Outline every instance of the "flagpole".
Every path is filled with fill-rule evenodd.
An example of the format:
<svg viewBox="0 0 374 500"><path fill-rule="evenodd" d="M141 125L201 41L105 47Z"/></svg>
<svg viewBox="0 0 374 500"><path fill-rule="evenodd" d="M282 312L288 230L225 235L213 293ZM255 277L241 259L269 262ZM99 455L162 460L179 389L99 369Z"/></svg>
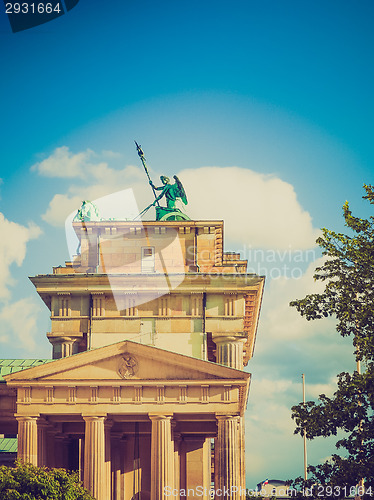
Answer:
<svg viewBox="0 0 374 500"><path fill-rule="evenodd" d="M306 482L307 478L307 457L306 438L306 430L305 427L303 432L304 450L304 479ZM303 372L302 376L302 380L303 398L303 405L305 409L306 398L305 400L305 376Z"/></svg>
<svg viewBox="0 0 374 500"><path fill-rule="evenodd" d="M362 494L357 496L362 497L364 492L364 478L360 478L358 482L358 487L361 488ZM361 366L360 359L357 359L356 368L358 375L361 375ZM362 433L363 422L361 419L359 423L359 429L358 429L360 436ZM362 402L360 396L358 400L358 405L362 407ZM360 451L361 452L362 450L363 440L361 436ZM359 345L356 350L359 351Z"/></svg>

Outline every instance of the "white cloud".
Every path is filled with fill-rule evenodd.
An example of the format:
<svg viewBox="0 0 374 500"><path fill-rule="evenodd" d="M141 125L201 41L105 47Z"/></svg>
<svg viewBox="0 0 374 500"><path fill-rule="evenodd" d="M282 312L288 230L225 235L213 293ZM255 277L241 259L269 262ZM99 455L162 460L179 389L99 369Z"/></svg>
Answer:
<svg viewBox="0 0 374 500"><path fill-rule="evenodd" d="M280 434L292 435L294 427L291 420L291 415L290 408L287 403L286 394L293 393L297 390L297 384L293 381L284 379L273 380L269 378L267 379L257 380L251 387L250 400L252 402L254 412L250 411L247 418L249 426L255 426L258 432L262 431L271 434ZM260 413L257 412L261 409Z"/></svg>
<svg viewBox="0 0 374 500"><path fill-rule="evenodd" d="M269 368L268 378L252 380L248 409L246 413L246 463L248 486L253 486L267 477L286 480L292 476L292 470L297 470L302 459L303 447L303 441L299 435L294 435L295 424L291 417L291 406L299 403L301 398L301 379L298 383L293 380L285 379L271 379L272 373ZM324 440L318 442L308 443L308 454L310 451L310 463L316 463L325 455L334 448L334 440ZM307 384L308 395L317 395L322 392L330 394L336 389L335 379L328 384ZM267 470L265 478L260 476L265 468Z"/></svg>
<svg viewBox="0 0 374 500"><path fill-rule="evenodd" d="M64 225L66 217L73 211L79 208L83 200L82 198L87 199L91 198L80 196L75 196L67 194L55 194L50 202L48 207L46 211L42 216L43 220L50 224L54 226L60 226Z"/></svg>
<svg viewBox="0 0 374 500"><path fill-rule="evenodd" d="M261 476L265 468L267 478L288 479L287 470L298 463L297 449L299 444L299 439L293 435L294 425L291 416L289 401L289 392L294 393L297 388L294 382L284 379L274 380L269 378L260 380L253 380L249 397L248 411L246 413L246 468L249 488L266 478Z"/></svg>
<svg viewBox="0 0 374 500"><path fill-rule="evenodd" d="M247 475L254 484L264 478L255 475L259 465L265 461L269 476L287 480L292 475L289 471L296 470L302 457L302 440L300 436L294 436L295 423L291 420L291 407L302 401L302 385L301 372L306 374L306 400L316 400L321 393L331 397L336 390L336 374L344 370L349 370L354 363L350 339L342 339L335 329L335 320L331 318L313 321L306 321L289 302L308 294L321 292L324 285L313 280L314 269L323 263L323 257L310 263L306 270L299 279L282 278L270 280L266 284L254 356L247 367L253 374L246 417L247 423ZM318 463L321 457L334 451L334 440L316 440L308 444L309 463Z"/></svg>
<svg viewBox="0 0 374 500"><path fill-rule="evenodd" d="M308 321L293 307L288 304L295 299L303 299L306 295L324 292L324 284L313 279L315 268L322 265L324 258L320 258L310 263L305 273L298 279L281 278L269 280L265 288L265 297L262 308L255 354L257 356L273 357L273 372L278 368L284 373L288 370L289 374L297 366L303 371L314 366L314 372L329 374L351 369L353 361L351 338L342 338L336 331L336 319L332 317L312 321ZM288 364L283 361L288 360Z"/></svg>
<svg viewBox="0 0 374 500"><path fill-rule="evenodd" d="M105 160L111 160L120 158L121 154L104 149L100 155L96 153L92 150L88 149L84 151L73 154L67 146L62 146L55 149L51 155L40 162L34 164L31 168L32 171L36 171L39 175L47 177L68 178L79 178L88 180L92 178L97 180L102 176L107 174L108 165Z"/></svg>
<svg viewBox="0 0 374 500"><path fill-rule="evenodd" d="M36 238L42 233L38 226L31 224L27 227L21 225L7 220L1 212L0 214L0 232L1 236L0 241L0 299L5 299L9 298L9 291L8 287L14 283L14 281L10 273L10 268L12 264L15 264L21 266L26 254L26 246L29 240Z"/></svg>
<svg viewBox="0 0 374 500"><path fill-rule="evenodd" d="M203 167L198 169L181 171L179 175L185 187L189 199L188 212L189 216L194 219L225 219L225 232L228 239L233 242L259 248L283 248L306 249L314 246L318 231L313 227L310 214L304 210L298 202L296 194L292 185L274 176L261 174L252 170L236 167Z"/></svg>
<svg viewBox="0 0 374 500"><path fill-rule="evenodd" d="M42 161L35 164L31 167L31 171L37 171L40 175L48 177L72 178L75 177L83 177L86 169L88 167L89 159L92 155L92 151L88 150L73 155L66 146L61 146L63 147L56 148L52 155Z"/></svg>
<svg viewBox="0 0 374 500"><path fill-rule="evenodd" d="M132 188L139 208L139 212L147 205L153 201L149 192L148 185L144 183L144 178L141 183L133 173L135 167L129 166L119 171L108 167L102 168L102 167L93 172L92 180L96 183L88 186L73 185L69 188L67 193L54 195L46 211L42 216L45 221L54 226L63 226L68 215L75 211L80 207L83 200L95 201L97 199L117 192L124 189ZM117 213L110 215L115 218Z"/></svg>
<svg viewBox="0 0 374 500"><path fill-rule="evenodd" d="M267 332L268 340L293 340L297 339L299 341L310 333L320 329L326 329L326 322L316 321L313 322L307 321L298 313L295 307L290 307L289 303L294 300L303 298L306 294L317 293L321 293L324 287L323 283L314 281L313 275L316 267L322 264L323 260L322 258L311 263L304 274L298 279L292 279L285 277L271 280L267 285L266 290L266 302L263 308L261 320L261 328Z"/></svg>
<svg viewBox="0 0 374 500"><path fill-rule="evenodd" d="M25 298L4 306L0 313L0 320L2 327L6 332L0 340L0 342L8 344L11 342L13 347L16 346L26 351L32 351L35 349L36 345L35 339L37 334L37 314L34 299L30 298Z"/></svg>
<svg viewBox="0 0 374 500"><path fill-rule="evenodd" d="M317 384L309 384L308 387L308 399L317 399L319 395L324 394L329 397L332 397L333 393L337 390L337 377L333 376L330 380L330 382L322 384L321 383Z"/></svg>
<svg viewBox="0 0 374 500"><path fill-rule="evenodd" d="M36 307L33 299L28 298L19 300L13 303L9 302L10 296L10 292L9 287L14 284L14 279L11 274L11 268L13 264L21 266L26 256L27 243L41 234L40 228L32 223L27 227L8 220L0 212L0 299L2 302L2 307L0 310L0 323L1 327L0 336L0 343L6 345L10 345L22 348L26 351L35 349L36 319Z"/></svg>
<svg viewBox="0 0 374 500"><path fill-rule="evenodd" d="M110 167L107 161L116 162L121 158L121 154L111 151L103 151L99 154L89 150L73 154L66 145L58 148L47 158L41 162L34 165L31 169L43 176L74 179L74 184L71 184L65 193L56 193L51 200L47 209L42 218L48 223L54 226L63 226L68 215L79 208L83 200L88 200L92 201L123 189L132 188L140 201L140 205L152 202L148 185L144 180L144 172L138 167L129 165L125 167L115 168Z"/></svg>

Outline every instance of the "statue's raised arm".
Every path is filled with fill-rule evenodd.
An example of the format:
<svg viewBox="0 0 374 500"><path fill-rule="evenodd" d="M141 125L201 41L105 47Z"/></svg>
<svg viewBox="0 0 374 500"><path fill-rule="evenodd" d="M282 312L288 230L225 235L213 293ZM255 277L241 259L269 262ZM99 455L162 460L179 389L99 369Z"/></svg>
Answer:
<svg viewBox="0 0 374 500"><path fill-rule="evenodd" d="M176 206L176 200L179 199L186 205L188 203L185 191L181 182L178 177L174 174L175 183L173 184L170 183L170 179L166 176L161 176L160 178L163 185L159 187L152 185L155 190L162 191L160 195L155 200L154 204L165 196L167 204L167 208L175 210Z"/></svg>

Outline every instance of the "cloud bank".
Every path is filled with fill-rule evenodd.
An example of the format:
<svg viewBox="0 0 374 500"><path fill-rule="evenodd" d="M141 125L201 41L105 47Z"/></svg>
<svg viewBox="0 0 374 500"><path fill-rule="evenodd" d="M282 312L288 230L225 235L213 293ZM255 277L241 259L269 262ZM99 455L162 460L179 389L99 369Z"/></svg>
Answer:
<svg viewBox="0 0 374 500"><path fill-rule="evenodd" d="M249 245L259 248L294 249L307 249L313 247L319 231L313 227L310 214L304 210L298 202L296 194L292 185L273 175L266 175L247 169L236 167L203 167L198 169L181 171L179 175L185 185L189 200L188 212L192 219L224 219L226 236L230 242Z"/></svg>
<svg viewBox="0 0 374 500"><path fill-rule="evenodd" d="M73 154L66 145L58 148L47 158L35 164L31 167L31 171L36 171L41 175L46 177L63 178L84 178L87 171L94 167L98 167L90 160L96 155L93 151L88 149L85 151Z"/></svg>
<svg viewBox="0 0 374 500"><path fill-rule="evenodd" d="M319 233L313 226L310 214L304 210L298 201L293 186L273 175L266 175L247 169L236 167L203 167L196 169L187 169L177 173L185 186L189 202L188 206L184 209L191 219L224 219L226 240L235 245L249 245L254 248L289 249L305 249L312 248ZM93 201L98 198L123 189L133 188L140 210L153 201L153 197L142 169L131 165L119 168L112 168L109 164L118 154L111 152L97 154L90 150L72 154L67 146L62 146L54 151L49 157L33 166L32 170L43 176L74 179L74 183L70 185L64 193L56 193L51 200L46 211L42 216L45 221L54 226L62 226L69 213L79 208L83 199ZM153 172L153 179L158 176ZM152 217L149 212L145 217Z"/></svg>
<svg viewBox="0 0 374 500"><path fill-rule="evenodd" d="M35 350L36 346L37 322L36 306L33 298L28 297L6 305L0 312L0 321L5 332L1 336L0 343L11 343L15 345L29 353ZM41 356L40 352L36 355Z"/></svg>
<svg viewBox="0 0 374 500"><path fill-rule="evenodd" d="M10 295L9 288L14 282L10 272L10 267L14 264L21 266L24 260L26 253L26 246L29 241L38 237L41 233L41 229L36 225L31 223L26 227L6 219L4 215L0 213L0 294L0 300L8 299Z"/></svg>
<svg viewBox="0 0 374 500"><path fill-rule="evenodd" d="M41 233L41 229L31 222L27 227L17 223L10 221L0 212L0 300L1 304L0 313L0 344L8 344L19 347L28 353L36 347L35 340L37 330L36 326L37 318L37 309L33 298L26 298L18 300L14 302L11 301L11 287L16 283L11 273L13 265L22 266L26 255L27 245L31 239L38 238Z"/></svg>
<svg viewBox="0 0 374 500"><path fill-rule="evenodd" d="M31 170L44 177L63 178L72 182L64 192L55 193L42 217L49 224L56 227L63 226L68 215L79 208L83 200L93 201L98 198L109 195L124 189L132 188L138 200L142 203L148 204L153 200L149 200L150 193L148 185L145 181L143 172L140 168L131 165L125 166L121 164L115 168L109 166L109 162L118 164L121 157L118 153L110 151L104 151L99 154L89 149L78 153L72 153L66 145L55 149L53 153L41 162L32 166Z"/></svg>

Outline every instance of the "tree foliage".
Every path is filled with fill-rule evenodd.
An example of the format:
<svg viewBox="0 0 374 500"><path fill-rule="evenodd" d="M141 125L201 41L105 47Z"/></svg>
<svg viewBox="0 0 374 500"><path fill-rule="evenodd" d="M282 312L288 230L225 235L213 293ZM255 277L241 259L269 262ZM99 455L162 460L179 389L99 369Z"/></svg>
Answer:
<svg viewBox="0 0 374 500"><path fill-rule="evenodd" d="M0 466L0 500L94 500L90 493L84 488L79 480L77 473L70 473L63 469L49 469L45 467L37 467L30 464L24 464L18 461L15 467Z"/></svg>
<svg viewBox="0 0 374 500"><path fill-rule="evenodd" d="M321 393L318 403L312 402L292 407L292 417L296 423L295 433L303 434L305 428L307 438L312 439L319 436L337 435L338 431L345 431L335 446L343 452L321 465L309 467L311 478L305 486L316 484L335 486L336 496L344 496L346 489L357 484L364 477L366 489L370 487L374 496L374 299L374 216L364 219L353 216L347 201L343 207L344 223L349 229L349 234L338 233L324 228L321 237L316 240L326 258L324 264L315 271L314 279L325 283L324 293L307 295L304 299L290 302L308 321L332 316L337 318L337 330L341 336L351 336L357 361L362 361L366 370L361 374L356 371L351 374L344 372L338 375L338 383L337 390L331 398ZM374 186L364 185L366 194L363 198L374 204ZM303 480L298 478L297 484L302 484Z"/></svg>

